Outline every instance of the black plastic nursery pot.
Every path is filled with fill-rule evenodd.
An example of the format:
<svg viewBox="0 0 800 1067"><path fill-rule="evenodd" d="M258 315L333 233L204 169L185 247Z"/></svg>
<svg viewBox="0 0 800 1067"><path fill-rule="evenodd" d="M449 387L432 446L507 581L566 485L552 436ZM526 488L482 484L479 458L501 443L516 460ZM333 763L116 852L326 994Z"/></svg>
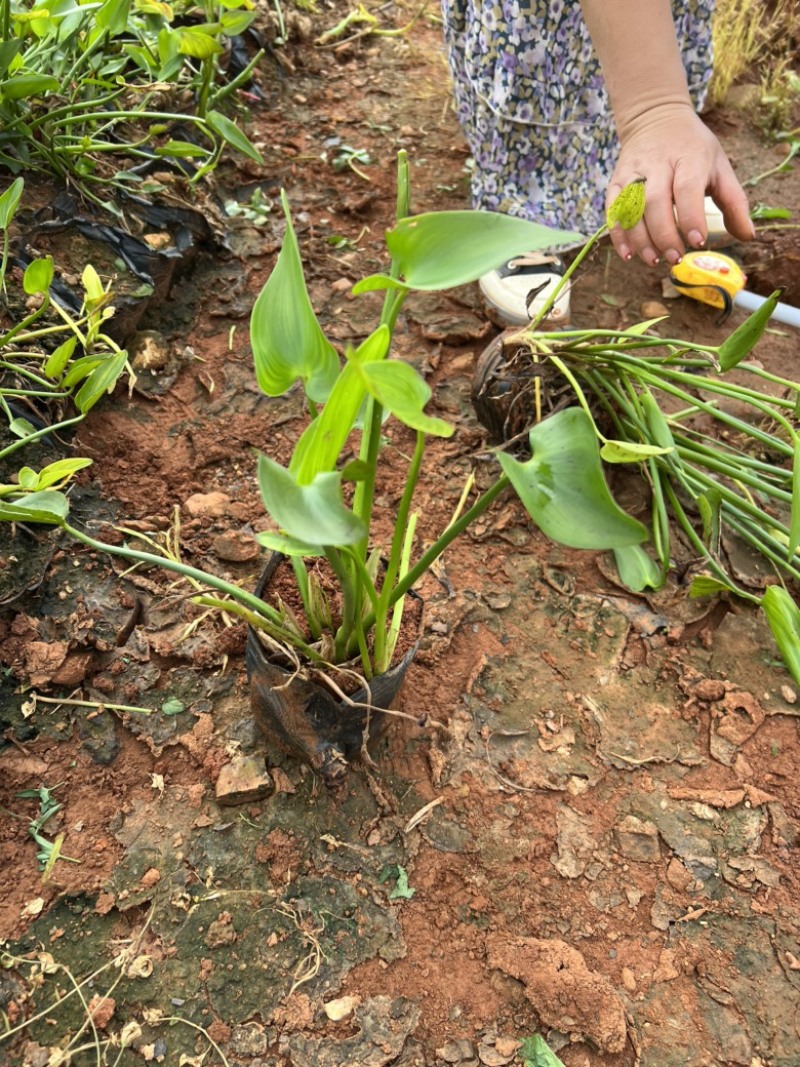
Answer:
<svg viewBox="0 0 800 1067"><path fill-rule="evenodd" d="M333 796L341 795L349 763L359 758L364 745L374 742L384 734L391 716L386 713L397 696L417 649L416 643L396 665L358 689L343 700L321 682L312 679L307 668L292 669L277 660L263 644L254 628L248 627L246 659L253 715L268 744L308 764L320 775ZM270 585L284 557L273 553L255 590L257 596L268 599Z"/></svg>

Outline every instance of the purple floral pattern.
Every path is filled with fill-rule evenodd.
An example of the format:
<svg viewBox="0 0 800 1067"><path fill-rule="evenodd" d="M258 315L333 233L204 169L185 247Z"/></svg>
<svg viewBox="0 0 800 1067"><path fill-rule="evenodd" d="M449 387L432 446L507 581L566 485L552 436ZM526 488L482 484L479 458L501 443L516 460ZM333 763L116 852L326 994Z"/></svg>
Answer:
<svg viewBox="0 0 800 1067"><path fill-rule="evenodd" d="M619 147L605 86L578 0L442 0L446 44L452 73L457 114L473 155L472 206L527 218L548 225L591 233L603 222L605 190L614 167ZM711 19L715 0L673 0L676 31L695 108L702 108L711 71Z"/></svg>

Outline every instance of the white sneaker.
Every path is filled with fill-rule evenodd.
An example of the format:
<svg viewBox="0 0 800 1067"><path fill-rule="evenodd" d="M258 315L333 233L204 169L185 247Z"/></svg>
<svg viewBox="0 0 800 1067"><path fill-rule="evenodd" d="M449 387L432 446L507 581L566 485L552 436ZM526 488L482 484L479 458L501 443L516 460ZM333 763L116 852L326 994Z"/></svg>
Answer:
<svg viewBox="0 0 800 1067"><path fill-rule="evenodd" d="M479 287L491 317L502 326L526 326L541 309L564 273L565 267L561 259L556 255L534 252L517 256L479 279ZM550 328L566 325L569 321L570 297L570 287L568 283L559 294L545 321L545 325Z"/></svg>

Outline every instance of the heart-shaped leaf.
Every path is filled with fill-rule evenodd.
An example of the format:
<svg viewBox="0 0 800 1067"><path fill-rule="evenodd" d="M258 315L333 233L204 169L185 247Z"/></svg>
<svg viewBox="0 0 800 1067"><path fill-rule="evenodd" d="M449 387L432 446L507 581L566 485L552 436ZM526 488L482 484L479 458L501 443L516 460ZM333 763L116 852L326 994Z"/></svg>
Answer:
<svg viewBox="0 0 800 1067"><path fill-rule="evenodd" d="M548 537L570 547L586 549L612 549L642 543L647 537L646 527L617 506L605 482L594 429L589 416L580 408L566 408L534 427L529 434L532 456L528 461L520 461L505 453L498 454L501 464L530 515Z"/></svg>

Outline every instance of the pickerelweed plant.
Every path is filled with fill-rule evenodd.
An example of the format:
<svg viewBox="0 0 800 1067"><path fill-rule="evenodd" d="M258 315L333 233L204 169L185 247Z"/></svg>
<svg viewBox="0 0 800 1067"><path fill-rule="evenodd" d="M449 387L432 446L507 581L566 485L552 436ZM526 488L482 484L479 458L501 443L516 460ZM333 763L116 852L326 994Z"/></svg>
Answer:
<svg viewBox="0 0 800 1067"><path fill-rule="evenodd" d="M576 240L577 236L506 216L468 211L409 216L408 162L401 155L399 168L398 221L386 237L391 260L389 274L367 278L354 288L357 294L386 291L376 329L340 357L315 317L304 278L298 245L285 196L286 234L278 260L252 311L251 338L257 379L262 391L274 397L302 382L310 418L286 467L264 454L257 461L261 495L275 529L258 536L263 546L290 557L306 620L300 620L282 604L273 604L216 576L185 565L178 557L100 542L68 522L68 499L60 490L30 491L11 485L0 500L0 520L53 523L87 545L137 562L158 563L196 583L198 603L235 612L260 631L271 645L289 646L313 664L359 662L359 671L368 679L385 671L391 662L406 594L449 545L513 485L536 522L550 537L581 548L616 548L640 543L647 536L645 527L618 507L606 486L592 422L579 407L564 412L532 429L535 455L525 464L501 453L497 478L416 558L414 493L422 473L426 439L453 434L453 426L423 412L431 394L422 376L408 364L388 358L395 324L404 301L412 290L442 290L474 280L505 256ZM411 429L415 440L400 501L390 519L392 533L386 544L377 543L375 489L384 438L384 421L391 416ZM319 557L325 557L339 585L338 598L326 597L313 566ZM357 442L358 458L345 464L341 456ZM381 509L379 524L385 528L387 516Z"/></svg>
<svg viewBox="0 0 800 1067"><path fill-rule="evenodd" d="M233 121L220 110L226 98L248 82L264 51L257 53L244 69L227 79L219 63L232 39L246 30L256 15L252 0L203 0L199 3L131 0L0 0L0 162L14 174L27 170L59 176L92 201L118 214L113 192L120 189L141 192L146 180L145 168L160 160L181 166L190 182L196 182L215 168L226 145L259 162L262 156Z"/></svg>
<svg viewBox="0 0 800 1067"><path fill-rule="evenodd" d="M541 326L557 291L520 341L530 363L547 359L572 386L576 403L545 418L534 417L527 433L529 458L497 450L497 478L473 499L465 489L464 506L428 547L416 554L414 492L423 477L426 441L454 433L451 424L424 412L432 393L420 374L407 363L389 358L393 333L402 304L413 290L439 291L471 282L509 256L575 242L579 236L496 214L468 211L410 215L407 161L400 154L397 221L386 237L391 269L355 285L353 294L385 293L375 330L339 355L316 318L306 286L298 244L285 195L286 232L279 258L252 311L251 340L258 386L269 396L278 396L302 383L309 417L286 466L264 454L258 458L258 485L273 528L259 535L261 545L290 559L305 618L280 601L269 601L212 574L187 566L177 553L102 543L68 522L68 498L60 490L10 486L0 498L0 520L52 523L89 546L137 562L161 565L194 583L196 603L237 614L258 631L271 651L289 650L286 659L318 666L348 664L369 680L390 666L407 594L452 542L512 487L535 523L550 538L572 548L615 550L623 578L634 587L661 584L671 563L668 505L709 574L695 580L695 592L731 592L763 605L787 665L800 681L800 612L783 586L772 585L761 598L734 584L718 557L719 529L723 523L759 546L782 575L797 577L795 557L800 539L800 515L792 502L800 449L792 421L799 387L752 367L762 381L792 394L788 400L729 383L719 374L742 362L766 326L769 302L717 348L665 340L650 333L651 322L623 331L581 330L554 333ZM639 465L652 487L654 559L643 551L648 528L617 506L604 479L603 461ZM405 425L415 437L399 502L390 514L376 504L376 486L389 417ZM718 444L692 425L692 413L718 414L732 431L750 434L769 455L753 454L745 444ZM610 206L608 224L634 225L644 208L644 187L635 182ZM765 430L723 413L714 400L722 394L750 400L773 424ZM333 598L316 576L319 559L326 560L339 589ZM613 437L597 426L597 404L606 410ZM577 256L568 276L605 232L604 226ZM660 406L661 395L676 399L680 410L666 415ZM391 533L382 544L376 532L389 526Z"/></svg>

